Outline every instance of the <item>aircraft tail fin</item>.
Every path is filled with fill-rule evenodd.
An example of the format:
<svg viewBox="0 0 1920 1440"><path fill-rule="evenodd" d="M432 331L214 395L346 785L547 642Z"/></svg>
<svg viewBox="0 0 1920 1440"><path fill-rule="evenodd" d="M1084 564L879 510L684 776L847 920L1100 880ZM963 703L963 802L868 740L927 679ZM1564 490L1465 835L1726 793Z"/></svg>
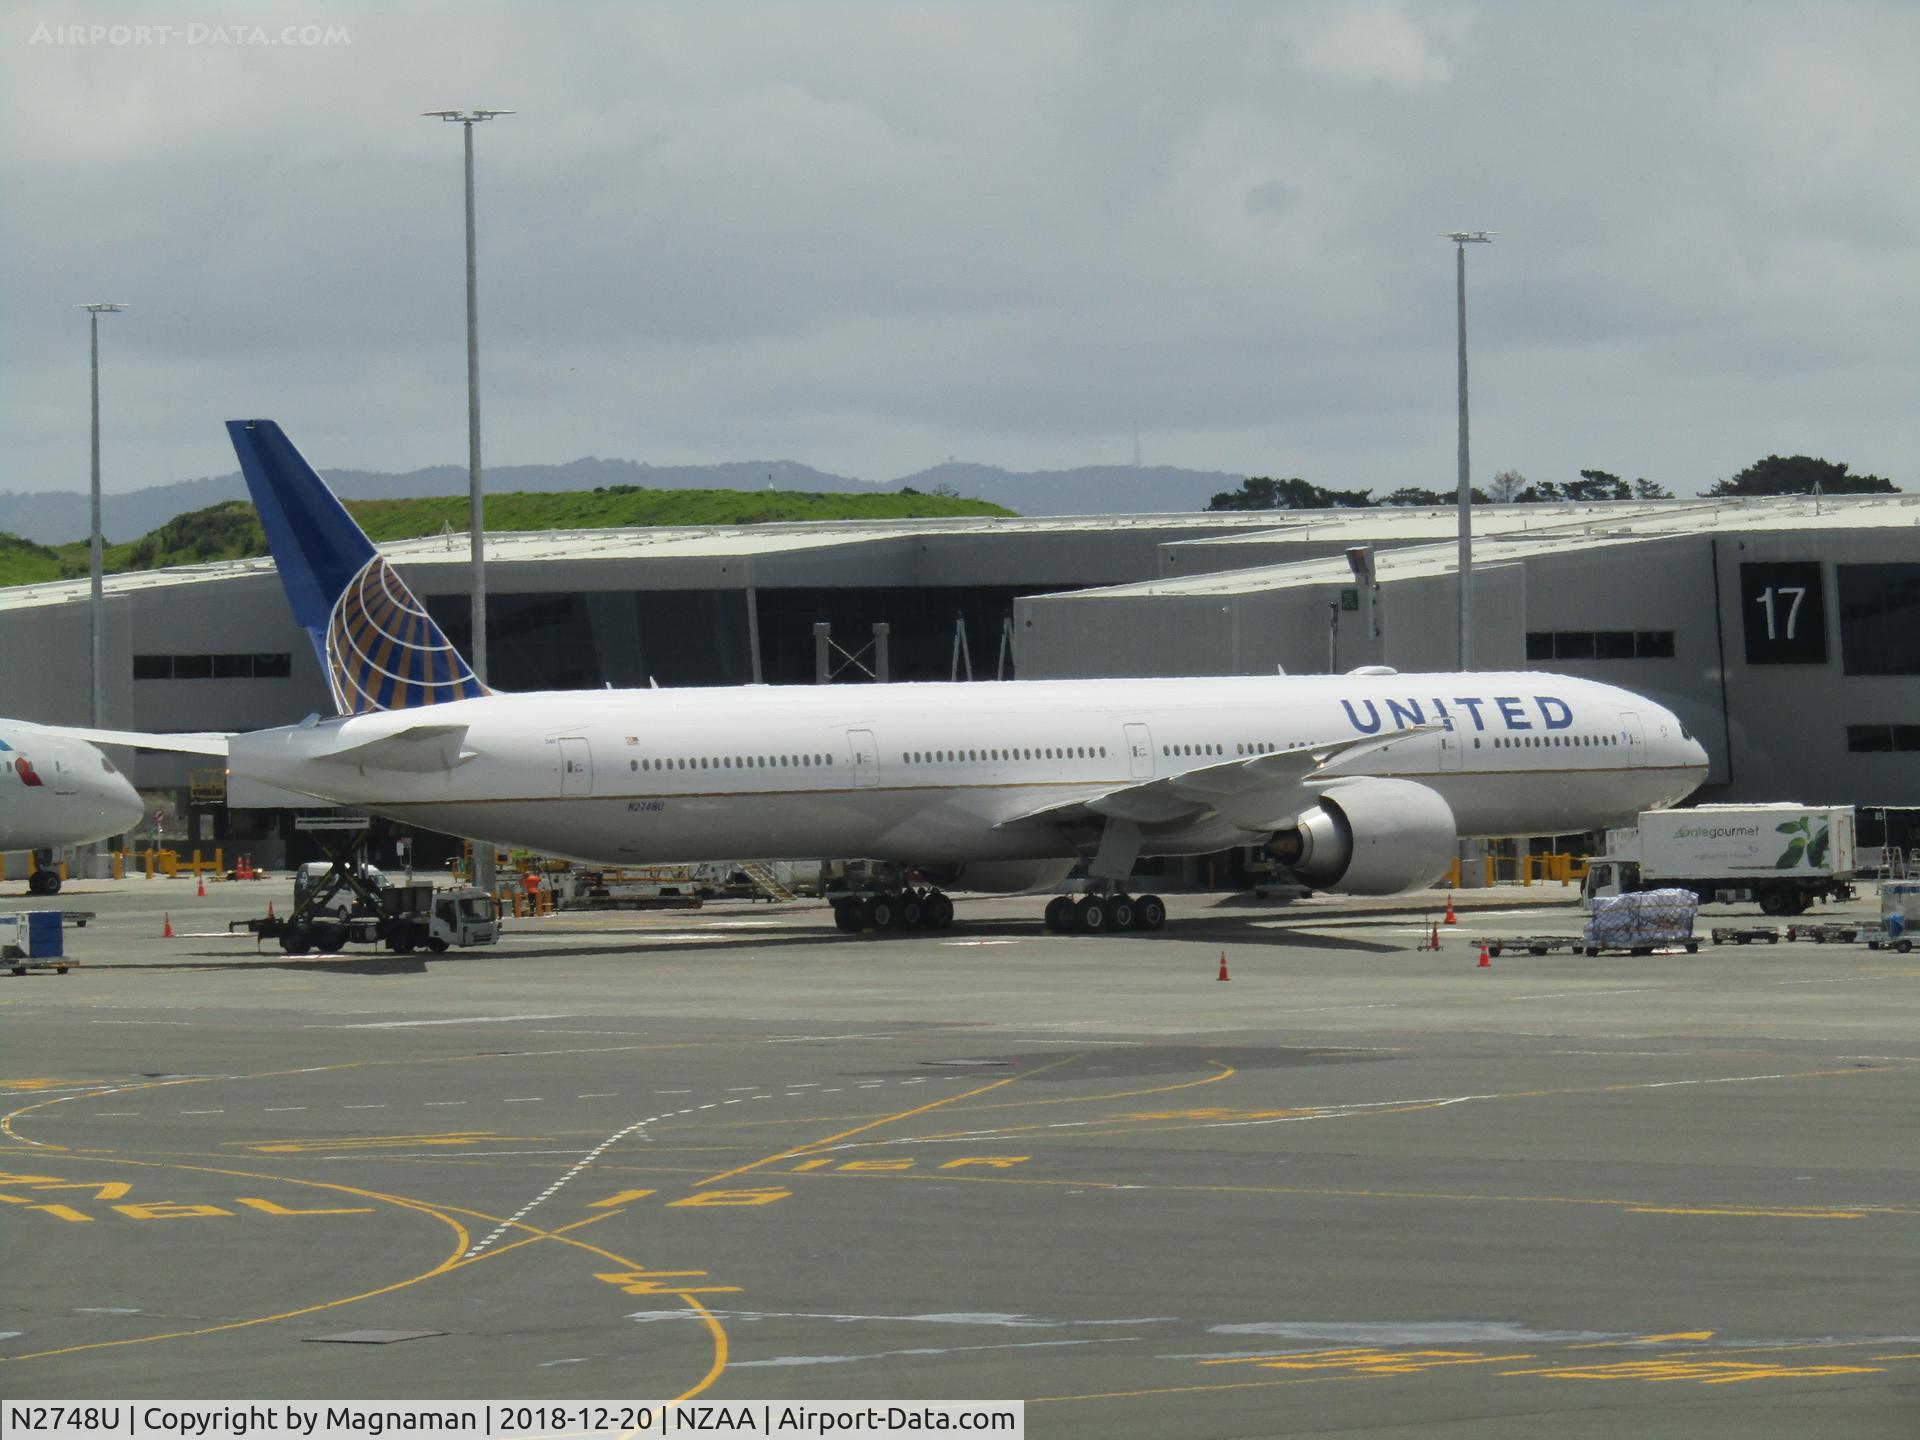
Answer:
<svg viewBox="0 0 1920 1440"><path fill-rule="evenodd" d="M324 482L273 420L227 421L227 427L296 620L312 639L339 713L352 714L416 708L490 693Z"/></svg>

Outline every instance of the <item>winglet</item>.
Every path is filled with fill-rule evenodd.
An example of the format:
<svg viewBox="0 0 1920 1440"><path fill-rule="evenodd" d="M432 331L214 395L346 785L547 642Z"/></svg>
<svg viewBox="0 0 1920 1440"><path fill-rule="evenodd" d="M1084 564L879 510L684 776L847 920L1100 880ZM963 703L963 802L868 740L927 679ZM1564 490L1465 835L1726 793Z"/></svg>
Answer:
<svg viewBox="0 0 1920 1440"><path fill-rule="evenodd" d="M413 708L489 693L347 511L274 421L227 421L227 427L296 620L307 631L326 673L338 713L351 714Z"/></svg>

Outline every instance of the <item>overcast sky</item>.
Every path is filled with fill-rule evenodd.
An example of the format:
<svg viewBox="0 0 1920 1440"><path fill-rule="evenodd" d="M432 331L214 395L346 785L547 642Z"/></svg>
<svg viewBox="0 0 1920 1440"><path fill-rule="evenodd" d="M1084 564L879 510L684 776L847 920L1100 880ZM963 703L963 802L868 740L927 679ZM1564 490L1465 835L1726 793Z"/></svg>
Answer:
<svg viewBox="0 0 1920 1440"><path fill-rule="evenodd" d="M232 471L221 420L276 417L319 467L399 470L466 458L460 130L416 115L439 106L517 108L477 131L485 452L492 463L558 462L590 454L670 463L785 458L881 480L952 457L1026 470L1129 460L1136 424L1145 463L1293 476L1339 487L1451 486L1455 475L1454 250L1436 231L1484 227L1501 233L1468 253L1474 473L1562 480L1595 466L1690 493L1770 452L1821 454L1920 490L1920 4L1887 4L830 4L33 3L0 11L0 448L0 490L84 489L87 470L86 326L75 302L124 299L135 308L103 321L106 489ZM74 27L160 26L75 43Z"/></svg>

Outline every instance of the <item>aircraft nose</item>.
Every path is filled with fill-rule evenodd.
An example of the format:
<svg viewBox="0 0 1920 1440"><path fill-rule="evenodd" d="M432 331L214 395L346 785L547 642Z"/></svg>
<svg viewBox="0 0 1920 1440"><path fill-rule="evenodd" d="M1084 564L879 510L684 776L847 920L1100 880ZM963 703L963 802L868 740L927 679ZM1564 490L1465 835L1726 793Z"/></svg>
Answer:
<svg viewBox="0 0 1920 1440"><path fill-rule="evenodd" d="M104 809L109 822L117 827L117 833L123 834L136 830L145 816L144 802L123 775L116 774L113 778L117 783L110 788L105 798Z"/></svg>

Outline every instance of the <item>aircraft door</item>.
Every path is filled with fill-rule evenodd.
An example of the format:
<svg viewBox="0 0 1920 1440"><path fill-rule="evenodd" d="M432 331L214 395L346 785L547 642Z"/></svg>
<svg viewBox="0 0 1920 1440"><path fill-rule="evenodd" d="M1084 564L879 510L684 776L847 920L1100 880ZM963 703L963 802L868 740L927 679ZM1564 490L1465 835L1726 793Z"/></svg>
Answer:
<svg viewBox="0 0 1920 1440"><path fill-rule="evenodd" d="M1439 732L1439 768L1442 773L1460 771L1462 758L1460 734L1450 726Z"/></svg>
<svg viewBox="0 0 1920 1440"><path fill-rule="evenodd" d="M873 733L868 730L849 730L847 734L854 770L854 782L857 787L872 787L879 783L878 752Z"/></svg>
<svg viewBox="0 0 1920 1440"><path fill-rule="evenodd" d="M1640 715L1636 712L1620 712L1621 728L1627 740L1629 765L1639 767L1646 765L1645 728Z"/></svg>
<svg viewBox="0 0 1920 1440"><path fill-rule="evenodd" d="M583 737L566 737L559 740L562 796L586 796L593 792L593 765L589 741Z"/></svg>
<svg viewBox="0 0 1920 1440"><path fill-rule="evenodd" d="M1124 726L1129 753L1131 777L1137 779L1151 779L1153 774L1153 759L1152 744L1148 726L1143 723L1129 723Z"/></svg>
<svg viewBox="0 0 1920 1440"><path fill-rule="evenodd" d="M55 755L52 759L55 792L59 794L73 794L77 792L78 782L76 765L72 760Z"/></svg>

